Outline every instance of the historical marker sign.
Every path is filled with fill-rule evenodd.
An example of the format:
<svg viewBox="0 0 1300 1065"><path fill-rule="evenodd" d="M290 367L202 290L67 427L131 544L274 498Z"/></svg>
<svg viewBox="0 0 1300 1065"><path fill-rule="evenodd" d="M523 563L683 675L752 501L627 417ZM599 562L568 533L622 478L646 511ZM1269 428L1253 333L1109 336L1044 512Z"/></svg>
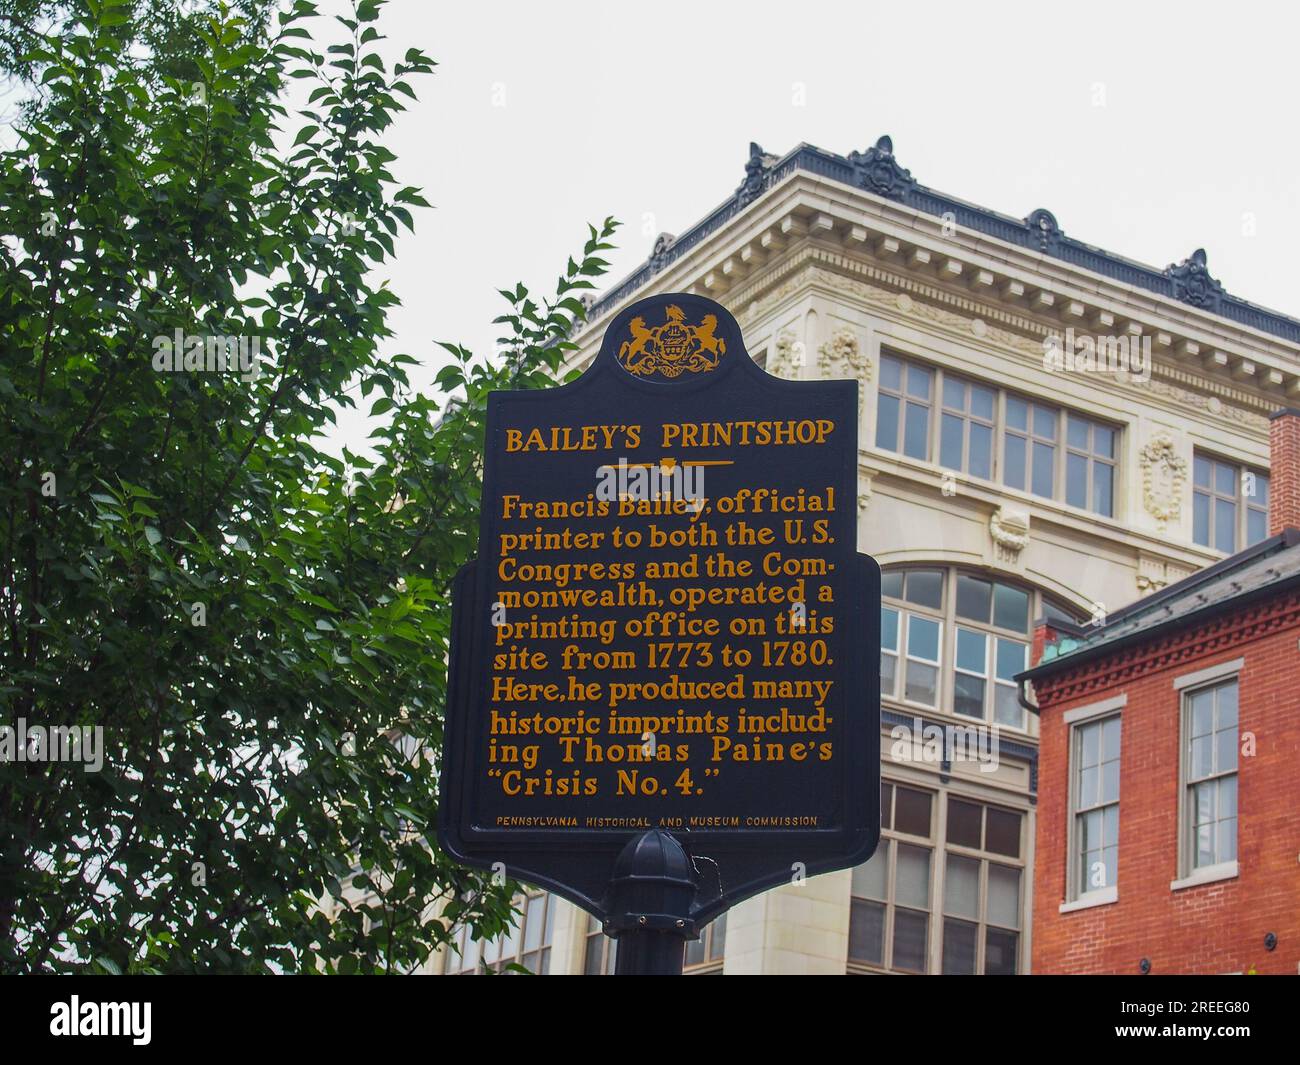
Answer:
<svg viewBox="0 0 1300 1065"><path fill-rule="evenodd" d="M442 786L441 844L457 858L549 887L608 920L615 860L629 841L652 829L667 831L686 849L698 880L690 917L696 927L761 889L866 860L879 837L879 568L856 550L858 397L855 381L787 382L766 374L746 353L736 320L713 300L679 293L639 301L615 318L591 367L575 382L549 390L495 393L489 403L479 555L458 577Z"/></svg>

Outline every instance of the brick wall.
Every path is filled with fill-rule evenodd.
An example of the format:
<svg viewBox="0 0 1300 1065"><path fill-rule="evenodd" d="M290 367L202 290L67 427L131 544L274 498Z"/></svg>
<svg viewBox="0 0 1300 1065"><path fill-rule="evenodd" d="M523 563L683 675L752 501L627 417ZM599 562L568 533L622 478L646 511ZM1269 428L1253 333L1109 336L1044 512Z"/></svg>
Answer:
<svg viewBox="0 0 1300 1065"><path fill-rule="evenodd" d="M1153 973L1218 973L1242 971L1295 974L1300 963L1300 647L1300 601L1293 599L1214 626L1213 633L1183 633L1165 646L1119 653L1124 661L1093 669L1091 677L1055 678L1037 688L1042 711L1033 929L1033 972L1138 974L1140 958L1150 958ZM1178 878L1180 695L1173 687L1175 677L1240 657L1245 659L1239 678L1239 738L1254 733L1257 754L1238 759L1238 878L1171 892L1170 882ZM1121 714L1120 814L1117 903L1061 914L1058 907L1066 899L1069 744L1063 711L1124 693L1128 700ZM1263 947L1268 931L1279 937L1274 952Z"/></svg>
<svg viewBox="0 0 1300 1065"><path fill-rule="evenodd" d="M1275 412L1270 418L1270 491L1268 521L1270 537L1289 527L1300 528L1300 411L1288 408Z"/></svg>

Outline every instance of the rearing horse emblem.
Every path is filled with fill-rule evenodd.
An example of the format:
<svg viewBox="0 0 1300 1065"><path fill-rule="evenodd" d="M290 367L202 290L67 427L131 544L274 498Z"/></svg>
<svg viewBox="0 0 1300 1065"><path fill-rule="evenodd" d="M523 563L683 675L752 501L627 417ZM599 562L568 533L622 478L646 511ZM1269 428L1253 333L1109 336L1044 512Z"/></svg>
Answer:
<svg viewBox="0 0 1300 1065"><path fill-rule="evenodd" d="M685 372L706 373L717 368L720 358L726 351L725 340L714 335L718 323L716 315L706 314L698 325L685 324L685 315L680 307L670 304L665 308L666 320L662 325L650 328L642 317L634 317L629 324L630 339L622 342L616 359L632 376L676 378Z"/></svg>

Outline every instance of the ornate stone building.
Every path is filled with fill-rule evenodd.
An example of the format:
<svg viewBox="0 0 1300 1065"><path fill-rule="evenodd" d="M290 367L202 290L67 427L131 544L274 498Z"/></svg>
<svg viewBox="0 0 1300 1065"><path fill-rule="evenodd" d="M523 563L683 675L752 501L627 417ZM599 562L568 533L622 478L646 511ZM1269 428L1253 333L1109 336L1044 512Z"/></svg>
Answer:
<svg viewBox="0 0 1300 1065"><path fill-rule="evenodd" d="M724 303L740 321L749 351L777 376L854 378L860 386L859 544L885 572L882 625L883 835L878 853L867 866L785 886L738 906L687 953L688 970L734 973L1023 972L1029 970L1039 721L1019 700L1011 676L1025 668L1034 620L1087 623L1265 536L1269 413L1300 395L1300 322L1230 296L1210 273L1201 250L1160 271L1069 238L1046 209L1018 219L976 207L918 184L883 136L873 147L841 157L804 144L778 159L752 144L743 182L733 195L680 237L660 236L646 264L592 304L574 365L590 360L610 319L626 302L656 292L695 291ZM514 943L488 945L488 960L542 957L551 973L598 971L609 964L609 942L570 904L538 895ZM435 961L438 971L459 971L481 955L468 943L464 955Z"/></svg>

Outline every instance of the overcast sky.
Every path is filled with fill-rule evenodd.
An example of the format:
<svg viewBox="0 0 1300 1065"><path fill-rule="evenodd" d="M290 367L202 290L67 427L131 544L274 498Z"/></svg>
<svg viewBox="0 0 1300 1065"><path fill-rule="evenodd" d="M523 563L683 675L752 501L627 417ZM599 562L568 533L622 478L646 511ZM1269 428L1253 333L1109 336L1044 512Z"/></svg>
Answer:
<svg viewBox="0 0 1300 1065"><path fill-rule="evenodd" d="M739 185L751 139L778 156L803 141L844 155L890 133L897 158L922 184L1018 218L1046 206L1068 235L1162 269L1204 246L1211 271L1235 296L1300 316L1300 139L1295 130L1297 13L1279 3L963 3L695 2L615 3L391 0L380 23L393 55L416 43L441 64L389 140L400 179L423 187L435 210L416 213L417 227L386 272L405 305L393 311L393 348L439 365L435 340L458 340L479 351L490 350L503 303L495 291L518 280L547 293L568 255L579 252L586 224L612 214L623 222L606 287L645 260L658 231L682 233ZM346 419L339 434L354 446L364 434L354 419Z"/></svg>

